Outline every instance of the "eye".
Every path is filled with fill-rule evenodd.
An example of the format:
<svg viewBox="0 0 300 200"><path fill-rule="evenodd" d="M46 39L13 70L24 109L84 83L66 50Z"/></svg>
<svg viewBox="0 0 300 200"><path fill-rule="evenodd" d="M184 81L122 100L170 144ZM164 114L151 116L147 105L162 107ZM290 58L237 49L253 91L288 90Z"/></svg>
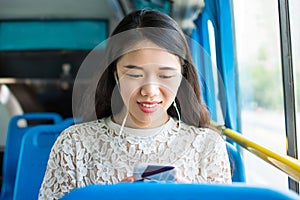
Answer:
<svg viewBox="0 0 300 200"><path fill-rule="evenodd" d="M159 75L160 78L167 79L174 77L174 75Z"/></svg>
<svg viewBox="0 0 300 200"><path fill-rule="evenodd" d="M125 74L128 76L132 78L139 78L143 76L140 74Z"/></svg>

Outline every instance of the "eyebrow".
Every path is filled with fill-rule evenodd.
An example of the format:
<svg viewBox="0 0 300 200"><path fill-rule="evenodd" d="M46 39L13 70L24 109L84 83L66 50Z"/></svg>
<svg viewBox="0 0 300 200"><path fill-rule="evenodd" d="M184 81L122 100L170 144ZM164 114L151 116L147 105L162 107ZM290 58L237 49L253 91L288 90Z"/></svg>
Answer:
<svg viewBox="0 0 300 200"><path fill-rule="evenodd" d="M131 69L138 69L142 70L144 68L134 65L127 65L123 66L124 68Z"/></svg>
<svg viewBox="0 0 300 200"><path fill-rule="evenodd" d="M122 67L125 67L123 68L132 69L136 69L143 70L143 67L138 66L134 65L126 65ZM159 67L159 70L175 70L173 71L178 70L176 68L172 67Z"/></svg>
<svg viewBox="0 0 300 200"><path fill-rule="evenodd" d="M170 67L160 67L159 70L172 70L176 71L177 69L178 68Z"/></svg>

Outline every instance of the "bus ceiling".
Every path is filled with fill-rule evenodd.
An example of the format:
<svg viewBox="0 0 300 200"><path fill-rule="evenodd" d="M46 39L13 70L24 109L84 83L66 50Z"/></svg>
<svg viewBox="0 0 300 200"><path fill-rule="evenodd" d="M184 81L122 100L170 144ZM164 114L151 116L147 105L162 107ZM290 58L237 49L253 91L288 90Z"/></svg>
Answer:
<svg viewBox="0 0 300 200"><path fill-rule="evenodd" d="M202 10L205 4L203 0L100 0L102 1L96 0L76 1L70 0L55 0L51 1L41 0L28 0L24 1L20 0L4 0L0 2L0 20L53 20L72 19L76 20L81 19L102 19L109 20L111 31L116 23L122 19L125 15L134 10L137 9L147 8L156 9L166 13L170 15L178 21L178 23L182 25L183 29L192 27L192 22Z"/></svg>

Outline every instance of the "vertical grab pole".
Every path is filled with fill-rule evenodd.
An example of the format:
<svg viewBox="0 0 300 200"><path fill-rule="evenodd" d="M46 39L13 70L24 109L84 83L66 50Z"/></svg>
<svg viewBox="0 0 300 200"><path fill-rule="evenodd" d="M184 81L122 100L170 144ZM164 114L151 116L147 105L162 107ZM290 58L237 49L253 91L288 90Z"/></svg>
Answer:
<svg viewBox="0 0 300 200"><path fill-rule="evenodd" d="M278 0L279 19L280 31L281 52L282 62L282 75L283 81L284 103L285 115L286 135L288 139L288 146L287 153L288 155L297 159L298 158L297 147L296 123L295 108L295 96L294 87L293 72L292 57L291 34L290 29L289 6L289 0ZM299 194L299 183L289 178L289 188L293 190Z"/></svg>

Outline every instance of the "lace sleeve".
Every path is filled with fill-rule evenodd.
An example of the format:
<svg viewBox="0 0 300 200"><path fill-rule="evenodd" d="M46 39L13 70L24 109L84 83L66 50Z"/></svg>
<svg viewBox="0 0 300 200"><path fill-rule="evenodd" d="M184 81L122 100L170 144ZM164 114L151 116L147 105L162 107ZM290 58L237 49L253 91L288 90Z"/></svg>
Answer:
<svg viewBox="0 0 300 200"><path fill-rule="evenodd" d="M72 141L73 139L68 129L61 133L61 134L56 141L51 151L48 162L43 182L42 183L39 195L39 200L50 199L60 199L63 195L76 187L75 166L75 160L76 154L75 143Z"/></svg>
<svg viewBox="0 0 300 200"><path fill-rule="evenodd" d="M202 170L202 176L204 176L207 181L207 182L216 183L231 183L232 181L231 176L231 172L229 159L226 147L226 143L223 138L219 135L210 142L209 146L213 147L211 148L207 148L210 149L207 153L205 157L202 161L202 167L201 165L200 170L201 172L201 167L206 170L203 172Z"/></svg>

